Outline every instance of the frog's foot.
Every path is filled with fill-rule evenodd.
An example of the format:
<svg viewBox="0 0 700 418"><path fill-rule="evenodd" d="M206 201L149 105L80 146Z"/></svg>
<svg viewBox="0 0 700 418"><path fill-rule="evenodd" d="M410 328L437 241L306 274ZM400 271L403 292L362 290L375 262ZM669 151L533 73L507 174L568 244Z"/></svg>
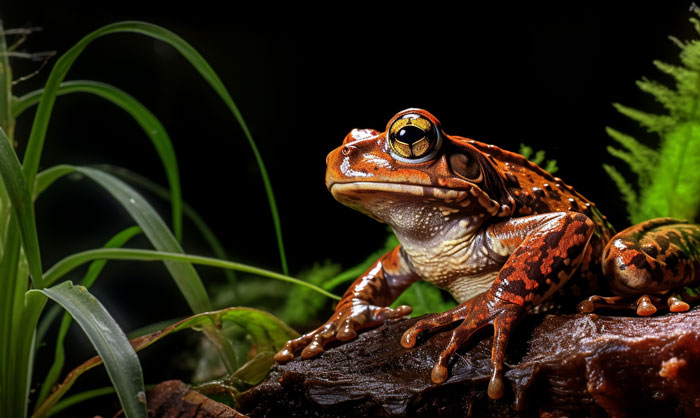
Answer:
<svg viewBox="0 0 700 418"><path fill-rule="evenodd" d="M596 309L603 308L623 310L635 310L639 316L649 316L655 313L659 307L660 299L650 295L636 296L612 296L608 297L596 295L593 295L582 301L577 306L577 310L582 313L591 313Z"/></svg>
<svg viewBox="0 0 700 418"><path fill-rule="evenodd" d="M676 313L689 311L690 307L690 303L700 300L700 286L694 288L686 287L674 289L668 292L655 295L629 296L618 296L606 297L595 295L588 298L581 302L577 306L577 311L584 313L590 313L599 308L604 308L634 310L640 316L651 316L659 310L668 308L670 312Z"/></svg>
<svg viewBox="0 0 700 418"><path fill-rule="evenodd" d="M404 348L410 348L414 346L420 333L427 332L435 332L448 327L456 321L463 322L453 330L450 342L440 355L431 373L431 380L437 384L444 382L448 376L448 366L456 351L467 342L474 333L485 326L493 325L494 331L491 360L492 372L488 387L488 394L490 398L497 399L503 396L504 387L502 377L503 364L508 338L515 324L525 314L525 309L521 306L501 300L490 295L486 292L479 295L453 309L419 321L402 335L401 343Z"/></svg>
<svg viewBox="0 0 700 418"><path fill-rule="evenodd" d="M409 306L404 305L394 308L374 306L364 301L358 300L353 300L338 309L334 315L324 324L318 328L298 338L287 341L282 349L274 356L274 360L281 363L292 360L297 352L301 350L301 358L306 359L314 357L322 353L325 345L335 340L346 341L354 339L357 335L357 330L379 326L389 319L397 319L410 314L412 310Z"/></svg>

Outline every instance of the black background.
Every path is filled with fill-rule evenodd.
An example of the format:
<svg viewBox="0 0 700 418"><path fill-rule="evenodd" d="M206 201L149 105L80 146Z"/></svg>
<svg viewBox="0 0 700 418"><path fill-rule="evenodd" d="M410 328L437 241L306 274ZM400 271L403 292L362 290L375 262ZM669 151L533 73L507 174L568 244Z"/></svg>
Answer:
<svg viewBox="0 0 700 418"><path fill-rule="evenodd" d="M395 113L407 107L425 107L440 119L445 131L516 150L522 141L558 160L559 176L597 204L618 228L626 225L625 213L616 188L603 171L601 163L618 163L604 151L611 142L603 128L610 125L654 143L654 139L613 109L610 103L619 102L650 111L662 110L633 83L644 76L670 82L651 63L655 58L677 64L677 49L666 36L694 37L688 2L607 2L604 6L582 1L555 7L497 4L487 8L459 4L462 9L439 9L437 4L401 5L387 13L350 4L307 10L280 10L270 5L251 10L231 2L226 7L200 2L183 7L123 3L82 5L60 2L2 2L0 12L6 28L40 25L44 31L30 36L23 49L31 52L53 50L63 53L89 31L116 21L130 19L150 21L176 32L198 49L221 77L249 125L266 164L276 194L292 274L318 260L330 258L350 266L383 243L385 227L335 202L323 185L325 155L354 127L382 129ZM184 197L211 225L235 260L279 270L273 227L261 181L249 147L233 117L207 84L171 47L139 35L117 33L92 43L76 62L66 79L92 79L114 84L136 97L154 112L170 133L179 159ZM137 125L122 111L96 97L76 95L59 98L51 121L41 167L62 163L84 164L107 163L124 166L165 184L165 177L155 151ZM125 213L104 191L86 181L62 180L37 201L39 235L46 267L72 252L99 246L118 230L132 224ZM127 330L188 312L162 267L140 265L135 268L109 267L94 292ZM185 228L185 249L190 253L209 254L193 227ZM18 96L41 86L49 72L49 67L14 88ZM32 111L18 121L17 139L23 147L29 132ZM38 67L37 63L16 60L15 77L26 75ZM203 269L204 280L220 278L219 271ZM167 220L168 207L156 204ZM88 356L77 349L79 356L70 365Z"/></svg>

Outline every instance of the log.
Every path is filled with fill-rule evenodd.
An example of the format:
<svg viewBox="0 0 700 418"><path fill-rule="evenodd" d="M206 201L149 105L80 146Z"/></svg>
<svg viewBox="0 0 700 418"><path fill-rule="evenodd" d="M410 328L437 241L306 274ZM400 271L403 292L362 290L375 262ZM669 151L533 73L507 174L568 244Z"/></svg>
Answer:
<svg viewBox="0 0 700 418"><path fill-rule="evenodd" d="M424 338L413 349L404 349L399 343L402 333L420 318L395 321L361 334L353 341L331 346L316 359L302 360L298 357L286 364L276 365L264 382L239 396L240 410L252 417L352 417L356 416L409 417L460 416L470 417L513 416L571 417L580 416L700 416L700 306L688 312L647 317L588 314L551 315L529 315L519 324L509 343L504 376L507 394L500 400L490 400L485 393L490 371L491 329L474 336L469 346L463 347L452 362L448 381L438 385L431 383L430 372L438 355L451 337L447 331Z"/></svg>
<svg viewBox="0 0 700 418"><path fill-rule="evenodd" d="M184 383L178 380L170 380L161 383L152 388L148 396L148 409L150 418L248 418L248 417L221 403L214 401L194 390Z"/></svg>

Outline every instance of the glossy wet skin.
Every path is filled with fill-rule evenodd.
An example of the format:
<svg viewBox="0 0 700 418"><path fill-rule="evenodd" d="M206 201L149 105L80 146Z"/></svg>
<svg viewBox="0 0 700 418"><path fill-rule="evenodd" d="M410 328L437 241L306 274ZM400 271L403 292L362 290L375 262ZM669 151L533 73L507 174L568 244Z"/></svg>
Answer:
<svg viewBox="0 0 700 418"><path fill-rule="evenodd" d="M499 196L491 197L482 187L494 195L499 191L502 195L504 187L499 176L483 168L488 165L482 153L468 143L466 139L445 135L440 128L439 121L427 112L417 109L409 109L394 117L387 126L387 131L383 133L372 130L354 130L347 135L341 146L330 153L327 158L326 185L337 200L351 207L389 224L399 223L387 213L382 200L386 199L415 201L420 208L432 203L437 209L441 206L447 211L478 215L482 218L495 215L508 216L513 208L513 200ZM418 119L430 122L433 133L433 143L425 154L411 157L404 157L395 152L390 145L388 133L396 121Z"/></svg>
<svg viewBox="0 0 700 418"><path fill-rule="evenodd" d="M422 109L407 109L389 120L386 131L353 130L327 158L326 186L338 201L391 226L402 244L383 256L350 286L337 306L334 315L321 327L287 343L275 357L276 361L289 361L300 350L303 358L318 356L329 341L354 339L358 330L376 326L391 318L398 318L411 312L410 307L388 308L398 295L416 280L425 280L449 290L460 303L457 308L422 319L404 334L400 344L407 348L415 347L419 334L440 331L459 322L452 332L452 339L437 360L431 376L434 383L447 380L449 363L458 350L481 328L493 325L492 374L488 389L489 397L500 398L504 392L502 373L505 352L511 330L528 310L541 305L565 286L582 297L601 285L603 249L615 232L594 204L557 178L517 154L473 140L446 134L435 117ZM656 251L665 260L679 259L687 267L659 275L653 289L666 288L695 281L700 273L700 252L685 244L678 246L659 246ZM622 260L612 274L613 289L628 287L639 281L640 269L657 268L656 264L627 266L624 260L639 260L639 247L609 245L604 260ZM669 238L678 231L694 238L687 242L700 243L700 227L676 222L659 233L654 222L640 228L652 237ZM617 304L611 298L588 299L582 311ZM639 228L616 235L625 242L639 237ZM652 312L645 303L637 304L637 313L646 315ZM669 301L668 305L684 311L688 306Z"/></svg>

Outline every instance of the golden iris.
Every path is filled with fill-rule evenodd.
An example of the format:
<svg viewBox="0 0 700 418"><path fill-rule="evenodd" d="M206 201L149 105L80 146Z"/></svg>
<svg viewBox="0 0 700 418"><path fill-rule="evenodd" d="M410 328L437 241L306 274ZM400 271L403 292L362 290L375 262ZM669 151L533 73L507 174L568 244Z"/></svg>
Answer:
<svg viewBox="0 0 700 418"><path fill-rule="evenodd" d="M427 155L433 148L437 139L437 132L432 122L423 116L412 114L408 114L396 120L391 126L389 130L389 143L393 151L398 155L405 158L416 159Z"/></svg>

